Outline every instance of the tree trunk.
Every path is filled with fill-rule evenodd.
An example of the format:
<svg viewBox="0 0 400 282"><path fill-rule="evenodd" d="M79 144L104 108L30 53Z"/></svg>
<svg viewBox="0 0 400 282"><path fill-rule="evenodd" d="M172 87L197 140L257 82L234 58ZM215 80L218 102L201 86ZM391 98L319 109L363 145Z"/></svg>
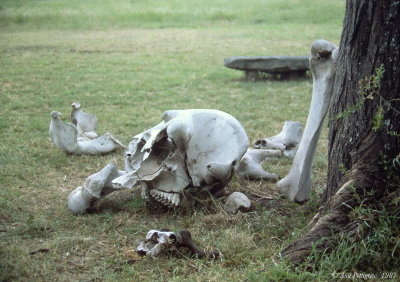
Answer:
<svg viewBox="0 0 400 282"><path fill-rule="evenodd" d="M398 157L400 149L400 86L400 0L347 0L346 10L338 60L330 114L329 131L329 159L327 185L319 212L309 224L310 230L308 234L298 239L282 251L282 256L298 264L310 253L313 243L319 248L325 248L330 242L321 238L328 238L337 233L355 234L359 231L360 223L350 220L348 215L352 208L360 204L360 200L378 202L384 200L385 195L399 188L399 173L393 166L393 161Z"/></svg>

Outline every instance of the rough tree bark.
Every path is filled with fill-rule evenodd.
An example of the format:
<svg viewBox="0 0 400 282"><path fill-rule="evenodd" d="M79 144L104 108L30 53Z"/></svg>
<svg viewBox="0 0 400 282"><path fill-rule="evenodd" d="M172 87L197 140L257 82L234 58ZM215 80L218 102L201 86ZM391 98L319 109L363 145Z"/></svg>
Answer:
<svg viewBox="0 0 400 282"><path fill-rule="evenodd" d="M344 233L351 235L359 235L360 223L349 216L350 211L362 201L386 202L388 194L399 188L398 172L393 167L392 161L399 157L400 145L400 86L400 0L347 0L346 10L338 60L330 114L329 131L329 160L327 184L319 211L309 225L309 232L285 248L281 253L283 257L295 263L301 263L310 252L314 243L321 250L329 245L329 239L333 234Z"/></svg>

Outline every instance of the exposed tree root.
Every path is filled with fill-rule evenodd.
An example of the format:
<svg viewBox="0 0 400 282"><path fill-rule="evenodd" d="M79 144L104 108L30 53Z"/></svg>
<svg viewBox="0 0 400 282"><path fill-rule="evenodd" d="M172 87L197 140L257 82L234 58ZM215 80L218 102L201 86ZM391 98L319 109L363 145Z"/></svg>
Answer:
<svg viewBox="0 0 400 282"><path fill-rule="evenodd" d="M345 183L331 199L329 204L330 208L328 212L324 215L325 206L321 207L319 212L314 217L308 226L310 230L307 234L297 239L288 246L283 249L281 253L282 257L297 265L304 261L315 247L320 250L327 248L330 244L330 239L335 235L346 234L353 237L358 237L361 229L361 225L359 222L351 221L349 218L349 213L357 202L354 196L354 181L352 180Z"/></svg>

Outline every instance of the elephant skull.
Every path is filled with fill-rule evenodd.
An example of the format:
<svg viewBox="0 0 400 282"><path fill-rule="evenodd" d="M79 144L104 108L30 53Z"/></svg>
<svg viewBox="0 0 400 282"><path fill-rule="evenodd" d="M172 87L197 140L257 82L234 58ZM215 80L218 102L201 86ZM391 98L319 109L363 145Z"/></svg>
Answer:
<svg viewBox="0 0 400 282"><path fill-rule="evenodd" d="M248 138L241 124L232 116L224 112L208 109L191 109L187 110L173 110L164 112L162 116L162 122L151 128L133 137L125 156L125 168L127 173L113 180L113 187L118 188L130 188L139 183L142 188L142 197L147 198L151 197L164 204L171 207L178 206L184 189L191 188L214 191L225 186L231 179L248 147Z"/></svg>

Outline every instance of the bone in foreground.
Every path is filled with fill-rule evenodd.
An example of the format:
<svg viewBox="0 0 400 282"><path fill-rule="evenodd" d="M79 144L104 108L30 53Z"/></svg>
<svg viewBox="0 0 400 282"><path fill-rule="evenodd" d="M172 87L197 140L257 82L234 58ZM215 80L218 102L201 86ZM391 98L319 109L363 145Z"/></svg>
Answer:
<svg viewBox="0 0 400 282"><path fill-rule="evenodd" d="M303 132L303 128L300 122L292 121L285 121L281 132L277 135L264 139L257 140L254 144L254 148L259 149L273 149L282 150L284 156L291 158L293 158L296 152L297 152L298 146L301 140Z"/></svg>
<svg viewBox="0 0 400 282"><path fill-rule="evenodd" d="M190 232L186 230L182 230L177 234L168 230L150 230L147 234L145 240L137 240L137 253L140 255L146 255L151 257L154 259L158 256L165 250L167 250L173 247L179 248L184 247L188 248L193 256L196 255L200 258L203 258L207 256L211 258L216 258L220 255L218 251L206 252L202 250L197 246L193 240Z"/></svg>
<svg viewBox="0 0 400 282"><path fill-rule="evenodd" d="M51 116L49 132L51 138L56 146L65 152L65 153L77 155L87 154L91 155L100 154L104 154L112 152L119 149L125 149L126 147L114 137L109 133L101 136L95 139L86 141L79 141L77 137L78 133L78 130L74 124L62 122L59 118L61 116L60 112L54 111L49 115Z"/></svg>
<svg viewBox="0 0 400 282"><path fill-rule="evenodd" d="M98 122L96 117L95 114L88 114L83 112L81 108L81 106L78 102L74 102L71 106L72 110L71 111L71 122L77 127L78 131L77 137L79 138L90 139L94 139L98 137L97 133L96 132L97 124Z"/></svg>
<svg viewBox="0 0 400 282"><path fill-rule="evenodd" d="M253 180L278 180L278 175L265 171L262 166L262 162L272 157L281 157L283 153L279 150L257 149L252 149L250 147L240 161L239 166L236 172L238 177Z"/></svg>
<svg viewBox="0 0 400 282"><path fill-rule="evenodd" d="M338 47L328 41L322 40L316 40L313 44L311 48L310 67L313 78L313 82L312 99L306 126L291 168L288 175L277 183L277 189L291 201L303 202L310 199L311 189L311 173L313 161L317 145L323 125L324 120L331 102L335 73L334 65L338 54Z"/></svg>

